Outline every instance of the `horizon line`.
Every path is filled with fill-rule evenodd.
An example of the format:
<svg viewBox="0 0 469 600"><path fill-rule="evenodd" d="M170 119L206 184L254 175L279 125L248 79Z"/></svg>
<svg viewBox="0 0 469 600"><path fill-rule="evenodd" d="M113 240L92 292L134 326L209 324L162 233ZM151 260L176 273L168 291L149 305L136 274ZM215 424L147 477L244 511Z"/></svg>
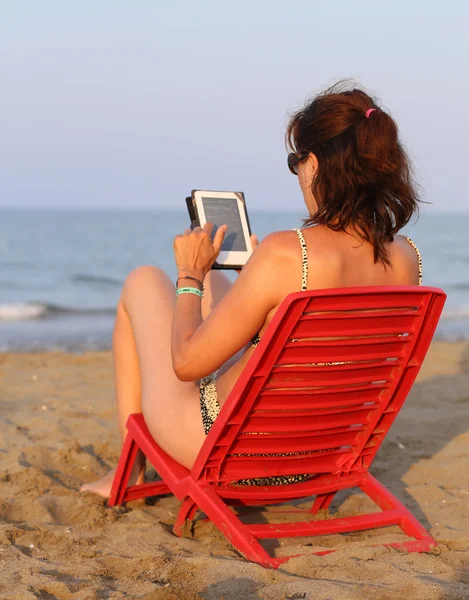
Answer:
<svg viewBox="0 0 469 600"><path fill-rule="evenodd" d="M32 206L24 205L20 206L6 205L0 205L0 210L12 210L23 211L32 210L45 211L56 210L65 212L82 211L103 211L128 212L132 211L137 212L142 211L183 213L187 212L184 206L180 208L168 207L150 207L138 206L126 207L88 206L56 206L50 205ZM419 214L435 213L453 215L469 215L469 210L453 209L433 207L432 208L422 207ZM294 213L303 211L300 207L298 209L292 208L264 207L253 207L248 209L250 213Z"/></svg>

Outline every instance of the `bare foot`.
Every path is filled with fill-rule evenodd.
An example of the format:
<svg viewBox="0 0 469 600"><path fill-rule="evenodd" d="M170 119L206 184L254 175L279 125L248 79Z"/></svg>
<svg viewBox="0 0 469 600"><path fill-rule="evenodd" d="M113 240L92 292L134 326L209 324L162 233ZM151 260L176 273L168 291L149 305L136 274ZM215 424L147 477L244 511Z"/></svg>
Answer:
<svg viewBox="0 0 469 600"><path fill-rule="evenodd" d="M90 483L85 484L80 487L80 492L87 492L87 491L95 493L105 498L109 498L111 491L113 481L116 470L116 468L114 468L98 480Z"/></svg>
<svg viewBox="0 0 469 600"><path fill-rule="evenodd" d="M105 498L109 498L111 491L116 468L114 468L98 480L90 483L84 484L80 487L80 492L93 492ZM129 485L143 484L145 481L145 463L138 460L136 460L129 480Z"/></svg>

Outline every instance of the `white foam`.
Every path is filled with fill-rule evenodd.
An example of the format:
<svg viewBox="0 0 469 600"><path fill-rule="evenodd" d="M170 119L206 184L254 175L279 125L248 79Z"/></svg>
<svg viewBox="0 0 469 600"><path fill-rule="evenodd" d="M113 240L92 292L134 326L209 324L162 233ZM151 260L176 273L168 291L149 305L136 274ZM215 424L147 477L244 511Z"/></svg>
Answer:
<svg viewBox="0 0 469 600"><path fill-rule="evenodd" d="M37 319L46 314L47 310L47 306L39 303L35 304L21 303L16 304L0 304L0 321L17 321Z"/></svg>

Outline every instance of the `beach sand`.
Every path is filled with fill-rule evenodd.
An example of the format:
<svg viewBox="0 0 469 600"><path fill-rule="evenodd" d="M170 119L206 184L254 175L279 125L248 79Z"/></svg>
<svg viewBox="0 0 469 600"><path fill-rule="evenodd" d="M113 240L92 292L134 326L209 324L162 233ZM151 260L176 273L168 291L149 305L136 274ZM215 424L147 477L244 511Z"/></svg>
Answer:
<svg viewBox="0 0 469 600"><path fill-rule="evenodd" d="M109 353L66 354L62 353L0 354L0 599L141 599L276 600L291 599L338 600L359 599L452 600L469 598L469 343L434 343L415 386L377 456L371 472L405 503L436 539L440 547L430 554L407 554L375 544L403 539L398 527L332 537L286 540L275 551L280 554L306 553L274 571L244 561L217 530L199 515L190 538L179 539L170 532L180 503L172 496L132 504L110 509L102 498L77 492L81 483L97 479L118 461L119 447L114 409L112 359ZM374 505L360 493L340 494L332 505L331 518L372 510ZM307 555L320 546L339 549L325 556ZM278 507L263 511L263 517L274 520Z"/></svg>

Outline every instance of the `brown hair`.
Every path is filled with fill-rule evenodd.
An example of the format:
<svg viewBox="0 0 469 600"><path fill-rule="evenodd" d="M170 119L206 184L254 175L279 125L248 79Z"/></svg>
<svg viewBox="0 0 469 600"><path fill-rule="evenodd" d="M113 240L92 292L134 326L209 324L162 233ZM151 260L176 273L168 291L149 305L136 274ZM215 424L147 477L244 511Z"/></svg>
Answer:
<svg viewBox="0 0 469 600"><path fill-rule="evenodd" d="M375 262L389 263L385 244L393 241L395 235L411 218L418 209L419 199L409 160L398 138L398 128L393 119L365 91L350 86L347 82L339 82L315 98L291 117L286 133L287 146L296 153L311 152L317 156L318 170L312 185L312 191L318 206L318 211L305 220L305 225L322 224L335 231L354 230L360 237L373 245Z"/></svg>

